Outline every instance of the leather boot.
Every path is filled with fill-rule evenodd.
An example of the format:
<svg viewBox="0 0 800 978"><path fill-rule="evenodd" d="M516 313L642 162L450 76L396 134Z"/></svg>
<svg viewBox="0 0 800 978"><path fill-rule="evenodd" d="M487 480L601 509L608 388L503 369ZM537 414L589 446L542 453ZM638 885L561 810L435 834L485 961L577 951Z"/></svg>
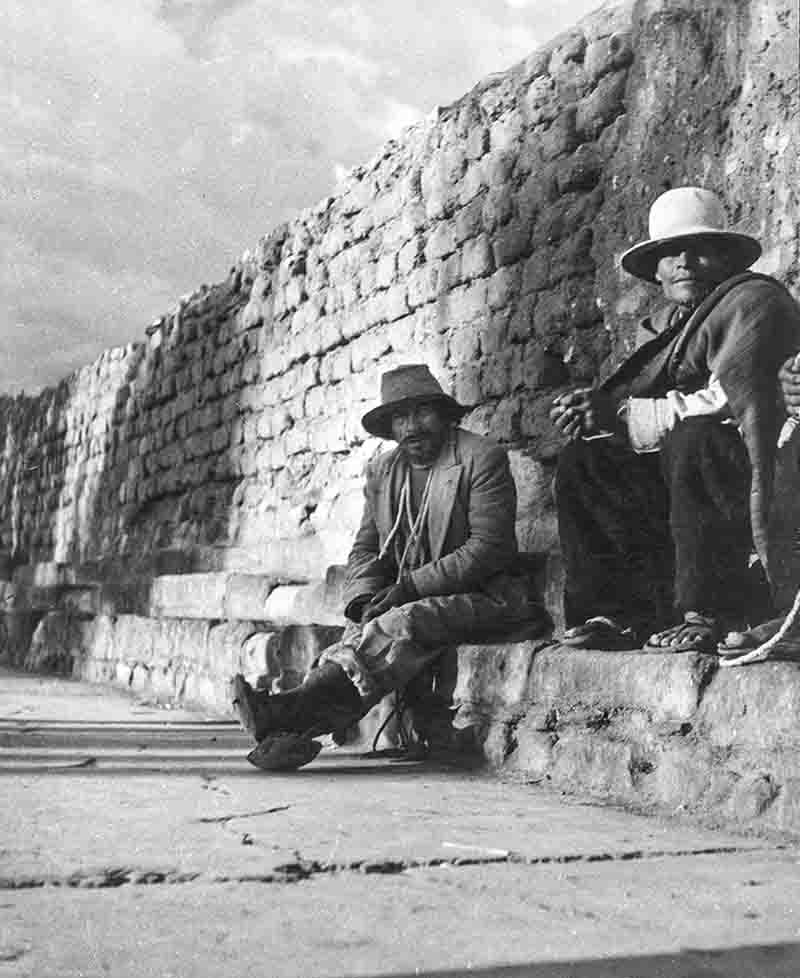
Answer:
<svg viewBox="0 0 800 978"><path fill-rule="evenodd" d="M240 673L232 681L233 704L243 727L260 743L270 734L286 732L312 737L343 730L359 720L364 714L361 696L340 665L327 661L319 667L310 671L301 685L287 692L272 694L265 690L254 690Z"/></svg>

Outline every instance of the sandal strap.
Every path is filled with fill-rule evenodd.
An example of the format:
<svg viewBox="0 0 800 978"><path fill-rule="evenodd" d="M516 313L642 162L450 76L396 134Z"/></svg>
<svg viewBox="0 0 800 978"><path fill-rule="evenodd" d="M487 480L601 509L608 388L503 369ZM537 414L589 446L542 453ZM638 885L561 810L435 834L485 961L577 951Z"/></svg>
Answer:
<svg viewBox="0 0 800 978"><path fill-rule="evenodd" d="M626 634L630 632L630 628L626 628L614 619L606 616L595 616L586 620L585 625L603 625L620 633L621 634Z"/></svg>

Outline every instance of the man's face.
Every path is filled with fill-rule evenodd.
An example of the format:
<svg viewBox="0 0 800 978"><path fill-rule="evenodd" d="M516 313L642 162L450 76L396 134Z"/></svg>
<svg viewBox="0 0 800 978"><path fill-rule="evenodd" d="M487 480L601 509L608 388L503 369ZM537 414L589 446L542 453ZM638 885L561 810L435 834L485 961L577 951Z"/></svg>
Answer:
<svg viewBox="0 0 800 978"><path fill-rule="evenodd" d="M430 464L437 458L447 437L449 425L440 406L432 402L422 401L400 407L392 413L391 424L393 436L412 463L419 464Z"/></svg>
<svg viewBox="0 0 800 978"><path fill-rule="evenodd" d="M677 242L660 252L655 278L661 285L666 298L679 304L692 307L697 305L718 285L733 274L729 257L723 245L712 240L700 239Z"/></svg>

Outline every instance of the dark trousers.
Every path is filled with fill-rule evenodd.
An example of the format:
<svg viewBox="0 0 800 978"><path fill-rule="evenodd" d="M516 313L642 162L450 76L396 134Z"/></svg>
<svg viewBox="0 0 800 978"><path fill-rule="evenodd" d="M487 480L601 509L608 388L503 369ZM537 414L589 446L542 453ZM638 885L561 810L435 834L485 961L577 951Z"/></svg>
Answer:
<svg viewBox="0 0 800 978"><path fill-rule="evenodd" d="M642 630L661 628L675 612L695 611L724 616L733 621L746 620L754 602L753 575L747 568L752 544L749 519L750 467L746 449L735 427L708 418L694 418L678 423L666 437L659 452L639 455L613 439L571 442L560 455L555 484L560 537L565 569L565 618L569 627L596 615L609 615ZM757 613L763 611L764 599L760 592Z"/></svg>

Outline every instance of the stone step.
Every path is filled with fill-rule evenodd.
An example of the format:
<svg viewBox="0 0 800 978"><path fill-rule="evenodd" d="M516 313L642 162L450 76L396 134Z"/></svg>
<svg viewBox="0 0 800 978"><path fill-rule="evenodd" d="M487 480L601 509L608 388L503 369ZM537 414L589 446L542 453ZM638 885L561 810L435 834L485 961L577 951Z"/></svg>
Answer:
<svg viewBox="0 0 800 978"><path fill-rule="evenodd" d="M306 584L285 584L269 575L224 571L192 574L164 575L154 578L151 586L149 616L156 618L174 618L266 621L276 625L344 625L344 619L341 611L340 590L336 582L318 581Z"/></svg>

